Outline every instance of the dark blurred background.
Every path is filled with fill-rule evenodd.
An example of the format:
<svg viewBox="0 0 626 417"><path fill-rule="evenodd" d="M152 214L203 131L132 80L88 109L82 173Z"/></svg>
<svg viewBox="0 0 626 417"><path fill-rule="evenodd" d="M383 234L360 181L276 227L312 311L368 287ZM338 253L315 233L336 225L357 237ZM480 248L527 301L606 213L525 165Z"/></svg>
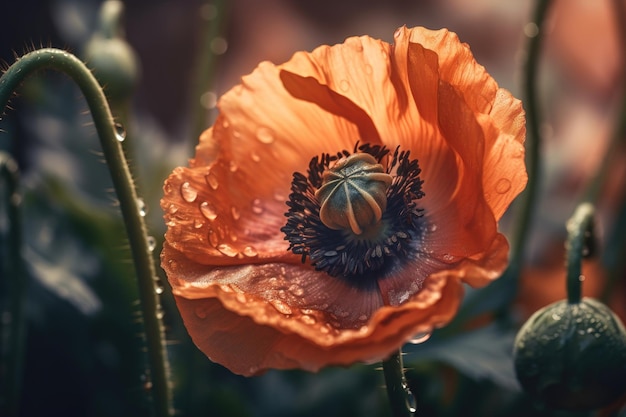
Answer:
<svg viewBox="0 0 626 417"><path fill-rule="evenodd" d="M65 77L46 73L27 81L0 122L0 149L12 151L22 167L24 238L29 281L26 303L27 332L22 407L22 416L147 416L149 383L138 316L136 284L107 170L100 161L99 145L83 98ZM137 54L141 74L125 116L131 149L127 150L146 206L149 231L156 239L155 262L164 228L159 204L162 182L174 166L186 164L197 138L197 125L208 127L215 115L215 100L264 59L282 64L296 51L342 42L348 36L367 34L390 42L397 26L446 27L456 32L499 84L521 97L521 69L533 2L485 0L324 0L138 1L125 2L125 29L127 42ZM541 91L547 140L542 149L544 164L541 198L532 233L524 279L512 298L503 296L458 319L454 331L435 333L426 344L407 347L406 365L421 416L586 416L590 413L558 413L536 407L520 392L513 374L510 352L516 328L532 311L564 296L562 258L565 221L571 214L582 189L601 164L621 91L623 64L611 1L555 0L541 64ZM299 372L270 372L261 377L244 379L211 362L195 348L184 331L167 286L163 299L175 390L175 406L181 416L389 416L389 410L378 365L356 365L350 369L331 368L315 374ZM19 54L43 46L61 47L81 56L97 25L100 0L20 0L0 4L0 58L7 67ZM602 229L607 230L622 206L623 173L618 166L599 207ZM599 261L590 266L585 294L600 296L605 289L605 266ZM624 318L623 286L607 298ZM491 313L506 306L509 326L494 323ZM210 60L205 83L197 68ZM510 217L503 220L504 232L512 230Z"/></svg>

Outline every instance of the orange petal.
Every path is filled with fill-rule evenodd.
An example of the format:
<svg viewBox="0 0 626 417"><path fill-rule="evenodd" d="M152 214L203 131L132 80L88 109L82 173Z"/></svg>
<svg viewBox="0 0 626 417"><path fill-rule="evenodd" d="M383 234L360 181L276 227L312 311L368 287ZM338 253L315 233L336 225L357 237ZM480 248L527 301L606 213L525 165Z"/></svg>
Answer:
<svg viewBox="0 0 626 417"><path fill-rule="evenodd" d="M398 308L384 307L378 310L368 325L357 329L337 330L327 323L318 319L315 311L297 311L292 309L288 315L281 305L258 301L255 297L233 291L227 287L210 286L204 298L192 299L176 295L176 302L188 331L196 345L211 359L222 364L234 372L243 375L252 375L260 373L267 369L283 369L300 368L314 372L327 365L348 365L358 361L375 361L382 360L415 334L426 332L450 320L456 311L462 294L462 288L456 280L430 279L423 292Z"/></svg>
<svg viewBox="0 0 626 417"><path fill-rule="evenodd" d="M525 187L528 179L525 167L524 151L524 142L526 133L525 122L525 115L521 101L517 100L507 91L499 88L490 115L500 135L488 135L485 146L485 162L483 180L483 185L486 199L492 210L495 218L499 220L512 201Z"/></svg>

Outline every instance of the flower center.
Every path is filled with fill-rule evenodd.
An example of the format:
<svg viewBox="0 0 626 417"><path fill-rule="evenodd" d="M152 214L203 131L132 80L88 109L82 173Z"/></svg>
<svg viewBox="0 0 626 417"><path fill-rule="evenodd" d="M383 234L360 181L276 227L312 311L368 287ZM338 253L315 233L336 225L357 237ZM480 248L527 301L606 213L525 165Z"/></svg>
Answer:
<svg viewBox="0 0 626 417"><path fill-rule="evenodd" d="M385 210L387 202L386 192L392 182L392 176L384 172L383 166L371 155L366 153L355 153L339 161L336 165L324 172L321 187L314 193L320 204L320 219L328 228L338 230L349 229L356 235L361 235L363 231L371 228L379 223Z"/></svg>
<svg viewBox="0 0 626 417"><path fill-rule="evenodd" d="M408 151L395 150L392 155L386 147L364 144L356 147L352 153L345 150L334 155L323 154L312 159L306 176L298 172L294 173L288 202L287 223L281 230L290 243L289 250L302 256L302 263L308 258L313 266L334 276L350 279L369 276L377 278L388 268L408 258L417 248L421 232L419 219L423 210L417 207L417 201L424 195L421 189L420 170L417 160L410 160Z"/></svg>

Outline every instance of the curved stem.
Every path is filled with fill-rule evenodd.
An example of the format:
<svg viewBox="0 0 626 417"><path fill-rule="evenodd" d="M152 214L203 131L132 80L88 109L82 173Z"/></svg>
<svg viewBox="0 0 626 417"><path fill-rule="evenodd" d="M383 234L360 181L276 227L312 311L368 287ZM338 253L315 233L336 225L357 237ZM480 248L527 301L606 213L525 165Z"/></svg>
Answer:
<svg viewBox="0 0 626 417"><path fill-rule="evenodd" d="M567 295L568 303L575 304L581 302L582 282L582 258L592 255L594 251L594 234L593 228L594 208L592 204L588 203L582 203L577 208L574 214L567 223L568 237L566 245L567 283Z"/></svg>
<svg viewBox="0 0 626 417"><path fill-rule="evenodd" d="M21 231L21 220L19 210L21 202L21 197L18 193L19 175L17 164L8 154L0 151L0 190L5 189L0 195L3 199L0 203L1 207L6 207L6 216L8 220L8 232L5 240L0 234L0 243L7 243L6 247L0 244L0 272L2 277L8 277L12 281L3 283L8 290L6 293L8 297L8 321L3 317L2 329L3 355L3 362L6 372L0 395L0 415L18 416L22 385L22 369L24 357L23 341L25 337L24 308L24 299L27 285L25 271L21 253L22 246Z"/></svg>
<svg viewBox="0 0 626 417"><path fill-rule="evenodd" d="M544 21L551 2L550 0L539 0L536 4L532 22L528 25L534 25L533 33L529 35L529 41L527 49L527 57L524 69L524 89L525 95L524 100L527 122L526 156L528 177L528 183L526 189L522 195L521 210L512 239L512 251L510 268L513 278L517 279L524 254L524 247L529 231L538 190L540 175L540 150L542 139L540 128L540 115L537 80L540 54L542 42Z"/></svg>
<svg viewBox="0 0 626 417"><path fill-rule="evenodd" d="M401 350L398 351L382 362L387 392L392 410L393 417L411 417L415 411L410 403L409 399L412 394L409 389L405 378Z"/></svg>
<svg viewBox="0 0 626 417"><path fill-rule="evenodd" d="M150 370L153 402L157 416L171 416L171 395L168 377L169 369L164 344L159 299L156 291L155 272L151 249L148 243L144 219L139 213L137 196L121 145L117 137L113 119L103 91L94 77L84 64L73 55L65 51L51 48L47 48L32 52L18 59L4 74L0 80L0 111L4 111L11 95L25 78L36 71L46 68L57 70L71 77L81 90L90 109L99 137L120 205L130 245L138 280L142 314L146 336L148 359Z"/></svg>

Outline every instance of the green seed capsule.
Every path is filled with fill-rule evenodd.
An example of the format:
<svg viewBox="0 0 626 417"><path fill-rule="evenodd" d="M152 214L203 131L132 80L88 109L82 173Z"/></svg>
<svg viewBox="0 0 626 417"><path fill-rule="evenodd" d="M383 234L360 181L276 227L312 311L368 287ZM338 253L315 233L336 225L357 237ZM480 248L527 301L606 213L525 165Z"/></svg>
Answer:
<svg viewBox="0 0 626 417"><path fill-rule="evenodd" d="M386 173L382 165L371 155L367 153L358 153L349 156L339 162L324 173L322 186L316 191L316 197L320 204L320 219L327 227L337 230L349 230L358 236L379 222L386 208L387 200L386 192L392 182L392 176Z"/></svg>
<svg viewBox="0 0 626 417"><path fill-rule="evenodd" d="M607 306L593 299L585 298L579 303L569 303L565 300L554 303L538 311L526 322L517 335L513 354L516 374L524 390L548 406L556 409L579 410L590 410L608 405L626 392L626 332L620 321Z"/></svg>

